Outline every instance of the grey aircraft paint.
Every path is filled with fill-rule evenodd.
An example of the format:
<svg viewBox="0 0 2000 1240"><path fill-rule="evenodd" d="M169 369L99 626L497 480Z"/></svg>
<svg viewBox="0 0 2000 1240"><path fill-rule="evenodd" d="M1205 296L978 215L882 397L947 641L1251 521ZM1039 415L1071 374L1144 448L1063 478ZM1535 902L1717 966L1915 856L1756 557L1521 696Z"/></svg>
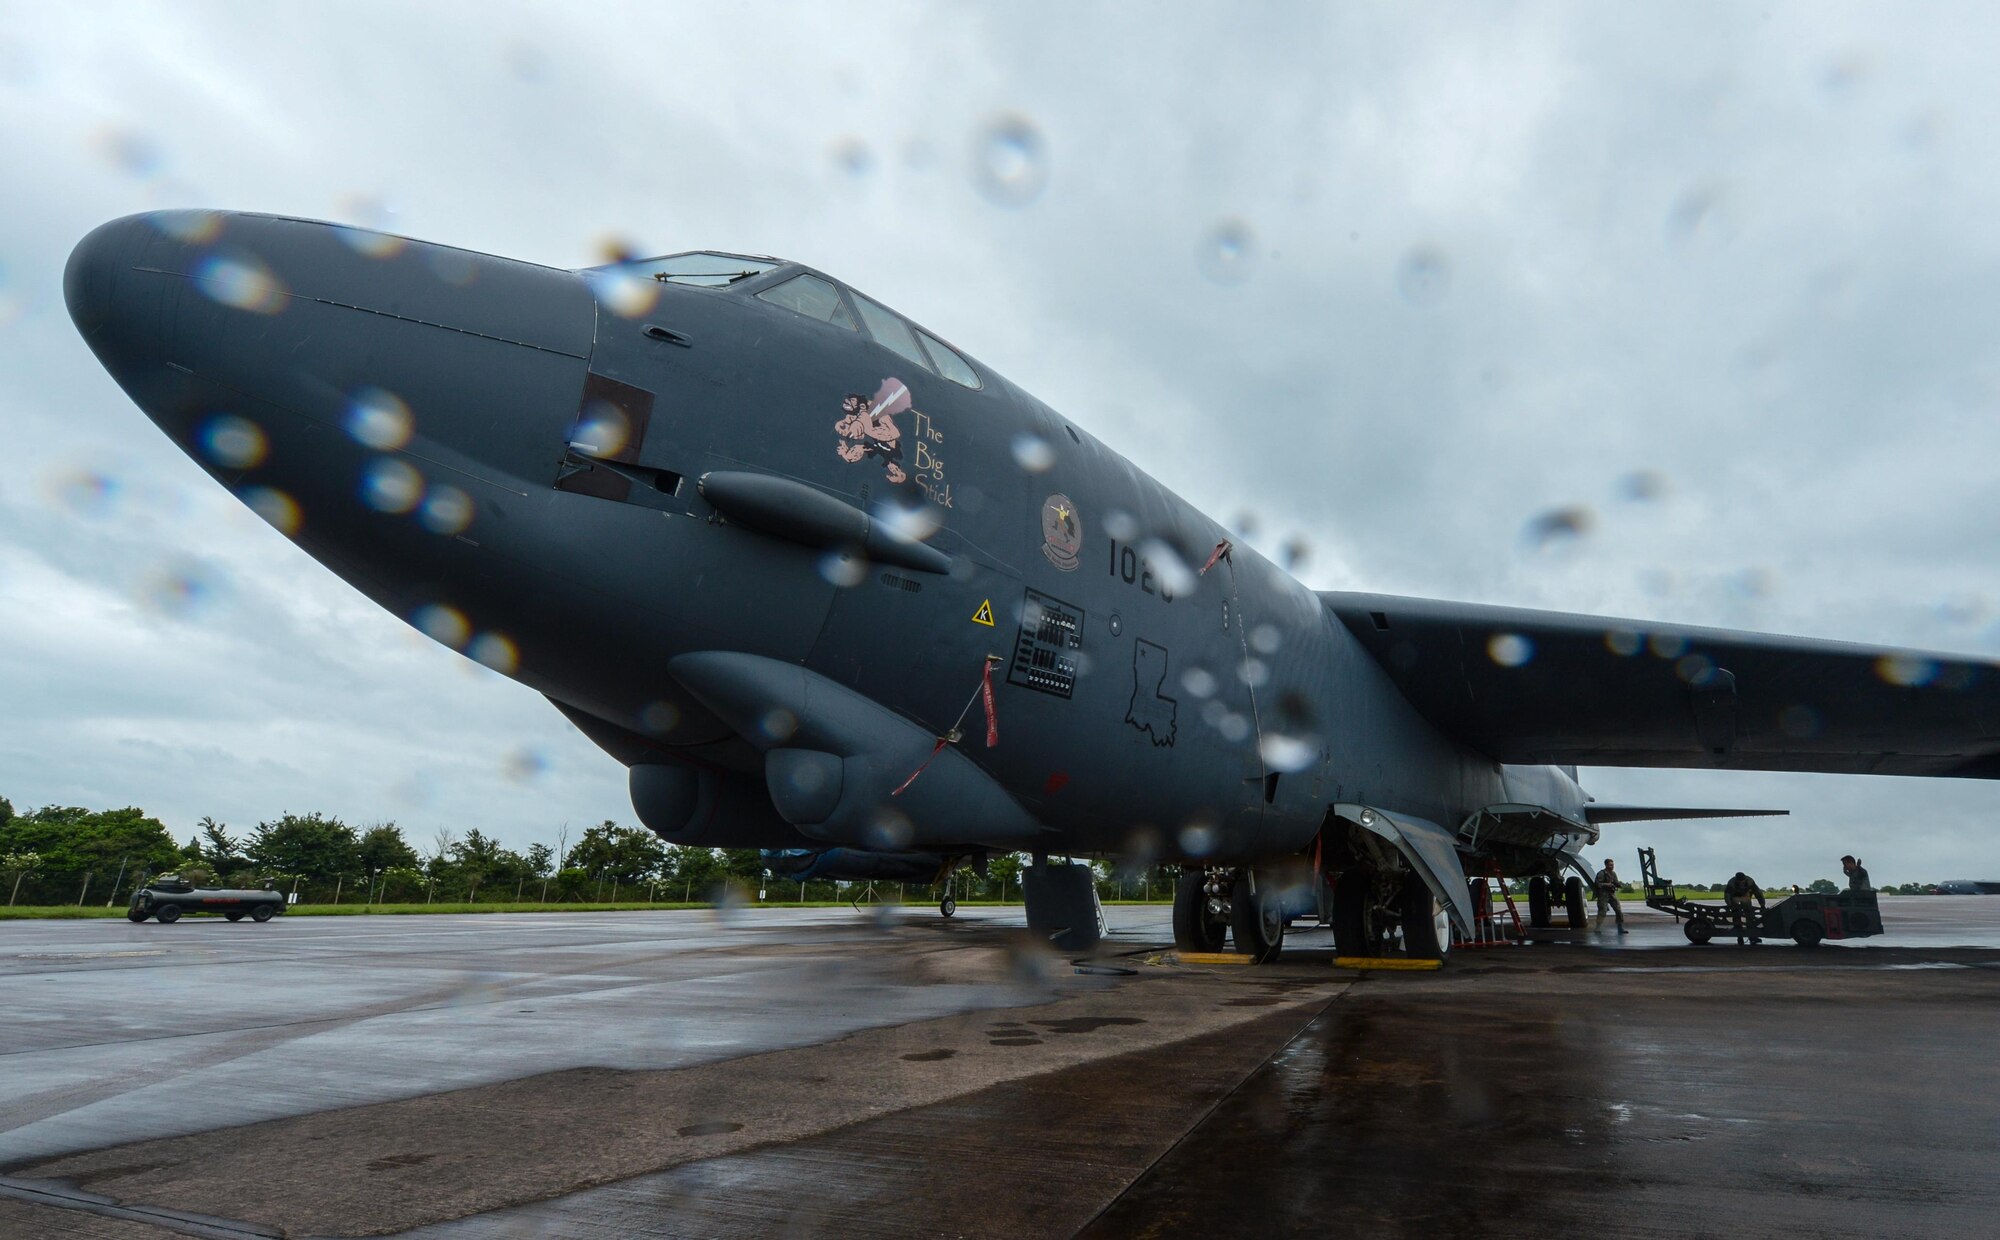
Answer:
<svg viewBox="0 0 2000 1240"><path fill-rule="evenodd" d="M573 273L322 223L253 214L160 211L107 223L78 244L65 278L71 316L104 365L146 413L208 472L381 606L539 691L630 771L635 810L674 843L964 858L1000 850L1177 860L1209 885L1183 883L1183 903L1221 919L1313 860L1380 910L1364 949L1437 907L1470 917L1462 863L1553 879L1597 838L1593 822L1646 818L1646 807L1610 807L1594 820L1571 763L2000 776L2000 679L1991 663L1782 638L1306 589L1083 430L999 375L831 277L782 260L702 253ZM989 666L998 742L990 746L980 696Z"/></svg>

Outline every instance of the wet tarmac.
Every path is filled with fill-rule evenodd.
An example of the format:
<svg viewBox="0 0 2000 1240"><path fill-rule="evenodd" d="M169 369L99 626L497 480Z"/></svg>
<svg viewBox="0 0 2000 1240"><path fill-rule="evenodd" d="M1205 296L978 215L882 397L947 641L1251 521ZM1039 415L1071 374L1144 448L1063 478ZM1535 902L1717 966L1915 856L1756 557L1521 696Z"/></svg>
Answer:
<svg viewBox="0 0 2000 1240"><path fill-rule="evenodd" d="M249 923L0 922L0 1236L409 1235L440 1238L819 1234L926 1235L1432 1234L1526 1229L1581 1234L1991 1235L2000 1212L1999 898L1884 899L1891 936L1819 948L1688 946L1668 918L1635 908L1629 935L1551 930L1532 946L1461 953L1439 974L1357 974L1334 969L1324 934L1300 934L1283 964L1263 969L1172 964L1165 909L1113 907L1115 969L1082 970L1022 947L1018 910L908 913L885 921L848 910L750 910L727 920L687 913L311 919Z"/></svg>

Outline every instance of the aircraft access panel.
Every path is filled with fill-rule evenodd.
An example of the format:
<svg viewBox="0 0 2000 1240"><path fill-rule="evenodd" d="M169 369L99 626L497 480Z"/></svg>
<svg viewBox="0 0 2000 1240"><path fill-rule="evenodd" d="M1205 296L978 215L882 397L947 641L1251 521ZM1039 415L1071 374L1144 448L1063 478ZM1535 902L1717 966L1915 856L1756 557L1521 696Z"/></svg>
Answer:
<svg viewBox="0 0 2000 1240"><path fill-rule="evenodd" d="M1019 631L1007 682L1068 699L1073 695L1085 614L1083 610L1029 588L1026 593Z"/></svg>

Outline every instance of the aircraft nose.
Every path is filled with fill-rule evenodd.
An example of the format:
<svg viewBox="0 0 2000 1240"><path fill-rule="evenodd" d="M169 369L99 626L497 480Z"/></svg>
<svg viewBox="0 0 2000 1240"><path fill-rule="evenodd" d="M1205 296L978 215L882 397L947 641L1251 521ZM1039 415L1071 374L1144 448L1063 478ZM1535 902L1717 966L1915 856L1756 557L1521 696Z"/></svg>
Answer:
<svg viewBox="0 0 2000 1240"><path fill-rule="evenodd" d="M162 288L148 288L133 276L149 250L157 246L179 246L167 228L179 225L186 212L162 212L128 216L105 223L88 234L74 248L64 271L64 303L77 329L107 368L123 383L136 364L158 351Z"/></svg>
<svg viewBox="0 0 2000 1240"><path fill-rule="evenodd" d="M126 217L98 227L75 247L65 271L65 298L72 320L108 371L163 431L232 486L247 462L300 473L350 467L336 447L391 452L429 442L424 454L477 477L553 473L566 428L574 418L595 329L595 302L577 274L312 220L222 211L162 211ZM215 427L254 423L265 452L215 451Z"/></svg>

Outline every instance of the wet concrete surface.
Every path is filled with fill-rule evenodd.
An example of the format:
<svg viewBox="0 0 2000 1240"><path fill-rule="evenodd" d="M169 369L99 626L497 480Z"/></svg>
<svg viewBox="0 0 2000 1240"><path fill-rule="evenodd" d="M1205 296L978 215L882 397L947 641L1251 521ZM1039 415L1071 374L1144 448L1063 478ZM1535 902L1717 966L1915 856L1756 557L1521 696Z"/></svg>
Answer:
<svg viewBox="0 0 2000 1240"><path fill-rule="evenodd" d="M1405 1235L1521 1229L1619 1234L1991 1235L2000 1212L1999 898L1884 899L1892 936L1819 948L1688 946L1667 917L1633 908L1631 936L1552 930L1533 946L1462 953L1435 975L1335 971L1324 934L1305 934L1276 968L1186 967L1164 962L1165 909L1110 909L1127 973L1089 974L1019 951L1017 909L942 924L930 913L878 924L850 911L760 910L723 923L699 914L343 919L163 928L97 922L0 924L0 985L32 1001L0 1006L0 1235L418 1235L422 1237L752 1235L1175 1235L1199 1231ZM237 1001L214 1014L164 1022L162 1001L207 993Z"/></svg>

